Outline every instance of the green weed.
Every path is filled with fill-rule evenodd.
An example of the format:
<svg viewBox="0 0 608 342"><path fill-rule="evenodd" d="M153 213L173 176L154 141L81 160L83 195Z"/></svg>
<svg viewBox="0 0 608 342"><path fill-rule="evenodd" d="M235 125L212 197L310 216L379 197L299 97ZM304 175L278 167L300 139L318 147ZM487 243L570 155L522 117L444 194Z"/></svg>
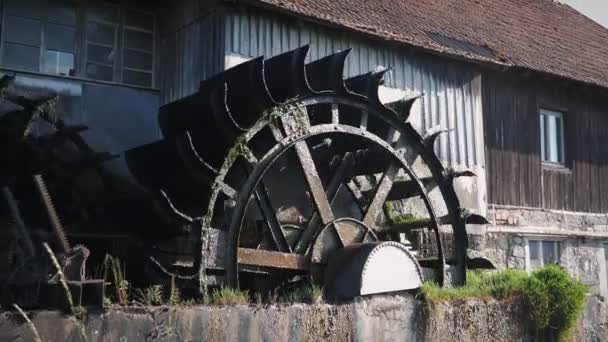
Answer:
<svg viewBox="0 0 608 342"><path fill-rule="evenodd" d="M163 299L162 286L160 285L153 285L143 289L135 289L135 300L144 305L151 306L160 305L163 303Z"/></svg>
<svg viewBox="0 0 608 342"><path fill-rule="evenodd" d="M425 282L422 288L422 292L427 302L450 301L464 300L469 298L509 300L518 297L523 298L529 307L532 320L538 330L549 329L557 331L559 335L565 337L569 335L583 311L587 287L578 280L574 279L558 265L551 265L530 273L520 270L509 269L496 272L487 272L471 271L467 272L467 283L464 287L450 288L442 288L431 282Z"/></svg>
<svg viewBox="0 0 608 342"><path fill-rule="evenodd" d="M218 289L213 289L210 294L210 303L214 305L226 305L249 304L249 295L248 291L238 290L240 289L224 288L220 288Z"/></svg>

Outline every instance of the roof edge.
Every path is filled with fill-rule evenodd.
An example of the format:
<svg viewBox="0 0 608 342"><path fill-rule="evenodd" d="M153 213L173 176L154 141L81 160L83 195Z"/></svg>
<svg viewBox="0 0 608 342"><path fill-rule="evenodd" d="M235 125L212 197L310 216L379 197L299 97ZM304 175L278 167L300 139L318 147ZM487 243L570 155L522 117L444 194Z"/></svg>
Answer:
<svg viewBox="0 0 608 342"><path fill-rule="evenodd" d="M226 4L250 6L251 7L278 13L297 18L308 22L322 25L326 27L337 29L346 29L351 32L361 34L365 37L379 42L388 43L396 46L412 48L416 50L438 56L444 57L463 62L471 63L495 68L528 70L542 74L581 83L586 85L598 87L608 90L608 80L603 82L563 75L558 73L515 64L468 53L463 53L456 50L441 46L437 44L437 48L432 48L416 44L403 39L388 39L384 36L370 30L366 30L361 27L352 26L330 18L321 18L310 15L297 10L271 4L262 0L221 0Z"/></svg>

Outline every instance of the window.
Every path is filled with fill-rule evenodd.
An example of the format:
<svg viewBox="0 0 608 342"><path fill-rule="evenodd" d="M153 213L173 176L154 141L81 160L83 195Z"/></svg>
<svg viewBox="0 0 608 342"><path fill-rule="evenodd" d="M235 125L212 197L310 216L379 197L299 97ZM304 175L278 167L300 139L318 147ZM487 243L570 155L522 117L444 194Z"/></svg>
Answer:
<svg viewBox="0 0 608 342"><path fill-rule="evenodd" d="M604 256L605 260L606 274L608 277L608 243L604 243Z"/></svg>
<svg viewBox="0 0 608 342"><path fill-rule="evenodd" d="M151 86L152 82L154 60L154 16L151 14L127 8L125 16L124 36L123 45L123 71L122 78L124 83L145 86Z"/></svg>
<svg viewBox="0 0 608 342"><path fill-rule="evenodd" d="M542 162L565 165L564 133L564 114L560 112L542 109L540 110L540 126L541 148L541 158Z"/></svg>
<svg viewBox="0 0 608 342"><path fill-rule="evenodd" d="M86 48L87 54L85 72L86 77L99 80L110 81L114 81L114 73L116 66L116 57L118 33L120 16L120 7L114 4L97 2L91 4L87 10L88 20L86 26Z"/></svg>
<svg viewBox="0 0 608 342"><path fill-rule="evenodd" d="M31 71L40 71L48 73L69 76L75 76L76 11L74 3L70 1L52 0L47 1L37 0L6 0L5 5L4 17L5 23L5 28L2 41L2 65L12 68Z"/></svg>
<svg viewBox="0 0 608 342"><path fill-rule="evenodd" d="M155 6L143 1L111 0L91 0L84 2L76 0L4 0L3 25L0 55L2 65L8 68L67 76L77 76L104 81L117 82L146 87L152 87L154 82L156 19L154 14Z"/></svg>
<svg viewBox="0 0 608 342"><path fill-rule="evenodd" d="M155 18L153 14L138 9L126 8L121 7L117 2L106 1L91 4L87 11L86 46L87 52L85 74L90 78L107 81L121 81L128 84L149 87L153 85Z"/></svg>
<svg viewBox="0 0 608 342"><path fill-rule="evenodd" d="M528 248L526 269L533 271L547 265L559 263L560 255L560 245L559 241L541 240L528 240L527 246Z"/></svg>

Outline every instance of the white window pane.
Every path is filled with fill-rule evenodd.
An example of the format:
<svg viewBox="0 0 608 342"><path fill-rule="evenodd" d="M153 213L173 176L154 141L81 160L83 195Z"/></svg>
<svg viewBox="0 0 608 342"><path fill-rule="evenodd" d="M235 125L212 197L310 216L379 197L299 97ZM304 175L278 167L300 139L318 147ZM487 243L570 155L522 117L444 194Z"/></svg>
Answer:
<svg viewBox="0 0 608 342"><path fill-rule="evenodd" d="M605 259L606 273L608 277L608 243L605 243L604 246L604 253Z"/></svg>
<svg viewBox="0 0 608 342"><path fill-rule="evenodd" d="M89 44L87 48L88 55L88 60L91 61L102 63L110 65L113 65L114 59L115 54L113 49L104 46L100 46L92 44Z"/></svg>
<svg viewBox="0 0 608 342"><path fill-rule="evenodd" d="M558 249L557 242L553 241L543 241L542 244L543 264L546 265L558 263Z"/></svg>
<svg viewBox="0 0 608 342"><path fill-rule="evenodd" d="M545 145L546 138L545 133L545 117L547 117L543 114L540 114L540 126L541 154L541 160L546 160Z"/></svg>
<svg viewBox="0 0 608 342"><path fill-rule="evenodd" d="M51 0L47 6L47 18L49 22L71 26L76 26L76 18L75 5L73 1L65 0Z"/></svg>
<svg viewBox="0 0 608 342"><path fill-rule="evenodd" d="M535 259L539 259L539 242L537 241L529 241L529 248L530 258L531 260Z"/></svg>
<svg viewBox="0 0 608 342"><path fill-rule="evenodd" d="M151 52L153 49L153 35L149 33L131 30L126 29L124 32L125 36L125 46Z"/></svg>
<svg viewBox="0 0 608 342"><path fill-rule="evenodd" d="M552 162L559 162L558 156L558 152L557 129L557 117L553 115L547 116L548 122L548 133L549 155L548 160Z"/></svg>
<svg viewBox="0 0 608 342"><path fill-rule="evenodd" d="M542 267L542 262L540 256L540 245L539 241L529 241L528 243L529 253L530 269L533 270L537 269L541 267Z"/></svg>
<svg viewBox="0 0 608 342"><path fill-rule="evenodd" d="M33 18L40 18L41 11L40 0L7 0L5 3L7 13L10 14L16 15Z"/></svg>
<svg viewBox="0 0 608 342"><path fill-rule="evenodd" d="M124 66L129 68L133 68L145 70L152 70L152 55L150 54L128 49L125 49L124 62Z"/></svg>
<svg viewBox="0 0 608 342"><path fill-rule="evenodd" d="M564 162L563 141L563 117L561 116L556 116L556 130L557 152L557 158L558 162L562 163Z"/></svg>
<svg viewBox="0 0 608 342"><path fill-rule="evenodd" d="M63 25L47 24L45 29L46 34L45 38L46 40L46 48L57 51L61 51L69 53L74 53L75 37L76 32L75 28Z"/></svg>
<svg viewBox="0 0 608 342"><path fill-rule="evenodd" d="M74 54L57 51L47 50L45 54L45 72L47 73L60 75L67 76L75 76L74 63Z"/></svg>
<svg viewBox="0 0 608 342"><path fill-rule="evenodd" d="M41 30L41 25L39 20L32 19L21 17L7 16L6 21L6 27L5 40L11 42L34 46L40 46Z"/></svg>
<svg viewBox="0 0 608 342"><path fill-rule="evenodd" d="M87 40L93 42L105 44L113 46L115 38L115 28L111 25L93 22L89 22L87 25Z"/></svg>
<svg viewBox="0 0 608 342"><path fill-rule="evenodd" d="M25 45L9 43L7 41L4 45L3 56L3 65L12 68L34 71L39 71L39 57L40 51L39 47L34 47Z"/></svg>

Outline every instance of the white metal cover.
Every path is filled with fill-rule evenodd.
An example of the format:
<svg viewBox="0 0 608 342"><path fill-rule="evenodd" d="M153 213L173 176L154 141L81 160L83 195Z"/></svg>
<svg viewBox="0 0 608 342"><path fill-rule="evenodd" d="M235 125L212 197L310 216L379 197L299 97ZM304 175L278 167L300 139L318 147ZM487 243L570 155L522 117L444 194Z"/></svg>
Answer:
<svg viewBox="0 0 608 342"><path fill-rule="evenodd" d="M361 276L361 285L360 294L365 295L415 289L421 287L423 281L420 267L406 247L398 243L392 242L385 242L377 246L370 254L364 266Z"/></svg>

